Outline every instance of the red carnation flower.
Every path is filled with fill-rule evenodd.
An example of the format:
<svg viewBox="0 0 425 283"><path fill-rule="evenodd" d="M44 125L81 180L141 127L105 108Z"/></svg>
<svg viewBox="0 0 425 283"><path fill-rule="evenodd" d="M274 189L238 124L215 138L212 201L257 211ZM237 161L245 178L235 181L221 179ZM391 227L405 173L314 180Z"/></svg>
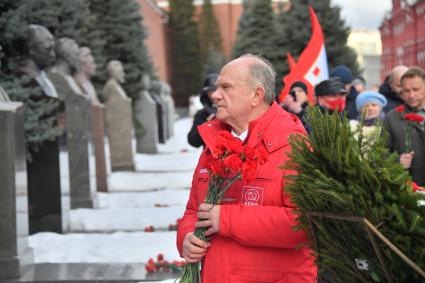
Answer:
<svg viewBox="0 0 425 283"><path fill-rule="evenodd" d="M238 154L242 152L243 145L242 141L232 135L230 132L226 131L220 131L217 136L216 139L216 146L214 150L215 155L216 154L220 157L226 156L232 153Z"/></svg>
<svg viewBox="0 0 425 283"><path fill-rule="evenodd" d="M417 191L421 192L425 192L425 188L418 186L415 182L411 181L408 181L407 184L411 186L413 190L413 192L417 192Z"/></svg>
<svg viewBox="0 0 425 283"><path fill-rule="evenodd" d="M240 169L242 162L240 155L235 154L231 154L225 158L224 161L224 165L230 169L232 171L236 172Z"/></svg>
<svg viewBox="0 0 425 283"><path fill-rule="evenodd" d="M161 253L160 252L157 256L157 261L160 262L164 261L164 255Z"/></svg>
<svg viewBox="0 0 425 283"><path fill-rule="evenodd" d="M404 105L400 105L396 107L395 110L396 112L403 113L405 108L404 109Z"/></svg>
<svg viewBox="0 0 425 283"><path fill-rule="evenodd" d="M157 270L154 260L151 258L150 258L147 263L145 267L145 268L148 273L155 272L156 268Z"/></svg>
<svg viewBox="0 0 425 283"><path fill-rule="evenodd" d="M246 160L242 165L242 178L248 182L254 179L257 167L257 163L254 160L250 159L248 160Z"/></svg>
<svg viewBox="0 0 425 283"><path fill-rule="evenodd" d="M144 228L144 232L154 232L155 230L155 228L151 225L152 226L148 226Z"/></svg>
<svg viewBox="0 0 425 283"><path fill-rule="evenodd" d="M424 117L418 114L414 113L408 113L404 115L404 119L407 120L420 123L424 121Z"/></svg>

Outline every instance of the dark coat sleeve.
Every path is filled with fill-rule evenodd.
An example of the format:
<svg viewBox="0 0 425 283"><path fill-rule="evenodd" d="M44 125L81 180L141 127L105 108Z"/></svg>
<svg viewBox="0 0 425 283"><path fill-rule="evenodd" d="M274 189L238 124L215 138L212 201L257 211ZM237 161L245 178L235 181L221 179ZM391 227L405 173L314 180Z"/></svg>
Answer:
<svg viewBox="0 0 425 283"><path fill-rule="evenodd" d="M201 109L195 114L193 123L192 127L187 136L188 142L191 146L196 147L205 146L205 144L202 139L198 131L197 126L198 126L204 123L209 115L204 109Z"/></svg>

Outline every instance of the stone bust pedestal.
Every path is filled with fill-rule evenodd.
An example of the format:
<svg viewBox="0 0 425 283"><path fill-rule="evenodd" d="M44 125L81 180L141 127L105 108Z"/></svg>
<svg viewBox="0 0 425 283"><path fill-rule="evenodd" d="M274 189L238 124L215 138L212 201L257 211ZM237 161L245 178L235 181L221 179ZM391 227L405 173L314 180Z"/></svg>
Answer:
<svg viewBox="0 0 425 283"><path fill-rule="evenodd" d="M24 108L22 103L0 101L0 178L1 182L0 197L0 225L1 229L0 236L0 280L5 279L18 278L28 269L33 262L33 250L29 246L28 241L29 225L27 187L26 154L24 139L24 127L23 122Z"/></svg>
<svg viewBox="0 0 425 283"><path fill-rule="evenodd" d="M106 98L106 122L107 132L109 139L109 146L112 171L134 171L135 167L133 157L132 139L133 137L133 124L132 103L131 99L127 96L120 83L124 81L124 74L122 64L118 61L112 61L108 63L108 71L110 75L110 78L105 85L103 91L104 95Z"/></svg>

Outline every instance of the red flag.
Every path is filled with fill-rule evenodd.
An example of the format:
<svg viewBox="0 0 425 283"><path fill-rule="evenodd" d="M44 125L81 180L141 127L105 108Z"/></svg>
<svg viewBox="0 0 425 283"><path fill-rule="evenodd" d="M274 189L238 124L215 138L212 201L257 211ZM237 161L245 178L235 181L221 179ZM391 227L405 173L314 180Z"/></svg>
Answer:
<svg viewBox="0 0 425 283"><path fill-rule="evenodd" d="M287 59L289 67L289 70L292 70L295 66L296 64L295 60L289 52L287 54Z"/></svg>
<svg viewBox="0 0 425 283"><path fill-rule="evenodd" d="M309 8L312 26L312 35L308 44L299 57L297 63L288 52L287 54L289 67L290 67L290 73L283 78L284 86L279 95L279 101L283 101L283 98L289 93L291 84L297 81L301 81L306 84L308 91L308 96L310 103L314 103L314 86L320 82L329 78L328 67L323 33L320 24L312 7L309 4Z"/></svg>

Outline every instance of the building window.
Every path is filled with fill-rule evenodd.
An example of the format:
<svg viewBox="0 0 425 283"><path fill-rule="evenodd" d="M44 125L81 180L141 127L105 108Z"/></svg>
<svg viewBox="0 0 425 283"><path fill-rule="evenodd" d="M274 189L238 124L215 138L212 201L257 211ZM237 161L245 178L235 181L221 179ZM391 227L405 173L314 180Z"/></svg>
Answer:
<svg viewBox="0 0 425 283"><path fill-rule="evenodd" d="M403 33L404 29L404 23L401 23L394 26L394 33L395 35L399 35Z"/></svg>
<svg viewBox="0 0 425 283"><path fill-rule="evenodd" d="M425 51L421 51L417 53L417 61L418 63L422 63L425 62Z"/></svg>

